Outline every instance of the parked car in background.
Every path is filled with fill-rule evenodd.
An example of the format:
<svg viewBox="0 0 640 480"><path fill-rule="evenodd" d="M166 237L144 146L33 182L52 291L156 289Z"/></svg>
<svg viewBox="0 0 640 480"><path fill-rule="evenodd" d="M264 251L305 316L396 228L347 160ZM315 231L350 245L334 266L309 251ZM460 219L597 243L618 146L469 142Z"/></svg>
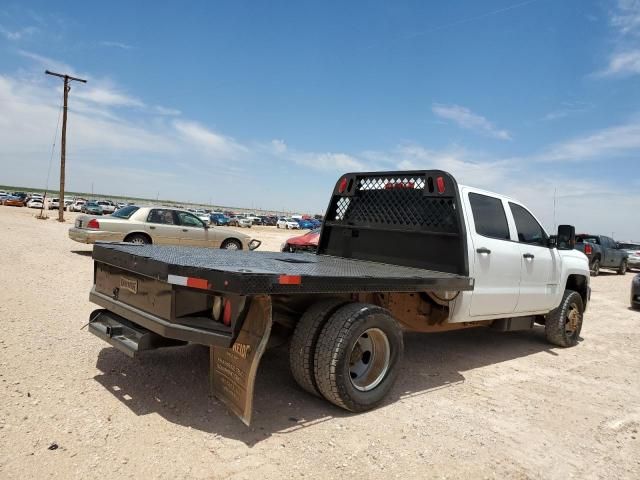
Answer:
<svg viewBox="0 0 640 480"><path fill-rule="evenodd" d="M314 253L317 251L320 234L321 229L315 229L302 235L289 238L281 247L281 251L294 253L299 252L305 252Z"/></svg>
<svg viewBox="0 0 640 480"><path fill-rule="evenodd" d="M209 225L210 221L209 214L208 215L205 211L201 210L202 211L198 211L195 215L204 223L208 225Z"/></svg>
<svg viewBox="0 0 640 480"><path fill-rule="evenodd" d="M278 218L273 216L261 216L262 224L266 226L275 226L277 222Z"/></svg>
<svg viewBox="0 0 640 480"><path fill-rule="evenodd" d="M640 269L640 243L636 243L620 242L619 247L628 253L627 265L629 269Z"/></svg>
<svg viewBox="0 0 640 480"><path fill-rule="evenodd" d="M220 212L214 212L209 215L209 218L210 224L218 226L225 226L229 224L229 217Z"/></svg>
<svg viewBox="0 0 640 480"><path fill-rule="evenodd" d="M251 228L253 224L253 222L249 219L243 216L237 215L239 216L232 217L230 218L229 223L230 226L235 226L245 228Z"/></svg>
<svg viewBox="0 0 640 480"><path fill-rule="evenodd" d="M311 229L316 228L316 224L310 220L308 219L301 219L297 220L297 222L301 230L302 229Z"/></svg>
<svg viewBox="0 0 640 480"><path fill-rule="evenodd" d="M82 200L76 200L68 207L70 211L76 212L80 212L82 211L82 207L85 205L86 201Z"/></svg>
<svg viewBox="0 0 640 480"><path fill-rule="evenodd" d="M48 203L48 207L46 207L50 210L55 209L59 209L60 201L59 203L59 198L52 198Z"/></svg>
<svg viewBox="0 0 640 480"><path fill-rule="evenodd" d="M35 208L42 209L44 206L44 201L40 198L33 198L27 202L26 206L29 208Z"/></svg>
<svg viewBox="0 0 640 480"><path fill-rule="evenodd" d="M628 254L625 250L621 249L618 243L611 238L603 235L581 234L577 234L575 248L583 252L588 258L592 277L599 275L601 268L605 268L617 270L617 273L621 275L625 274L627 269Z"/></svg>
<svg viewBox="0 0 640 480"><path fill-rule="evenodd" d="M95 202L100 206L102 210L102 214L111 214L116 211L116 206L110 201L106 200L102 200L102 201Z"/></svg>
<svg viewBox="0 0 640 480"><path fill-rule="evenodd" d="M3 205L8 206L24 207L25 206L25 202L22 198L15 196L9 196L9 197L4 198Z"/></svg>
<svg viewBox="0 0 640 480"><path fill-rule="evenodd" d="M632 308L636 309L640 308L640 274L636 274L632 281L630 301Z"/></svg>
<svg viewBox="0 0 640 480"><path fill-rule="evenodd" d="M294 229L300 229L300 227L297 221L292 218L287 218L283 217L278 220L276 224L277 228Z"/></svg>
<svg viewBox="0 0 640 480"><path fill-rule="evenodd" d="M20 206L22 206L26 205L27 201L30 199L28 194L25 192L14 192L13 191L12 196L17 198L21 200L23 203L24 204Z"/></svg>
<svg viewBox="0 0 640 480"><path fill-rule="evenodd" d="M127 206L106 217L98 218L87 215L78 216L73 227L69 229L69 237L78 242L91 244L97 241L118 242L129 242L139 244L155 244L192 246L240 250L252 250L258 248L261 242L252 238L248 235L230 229L216 228L211 228L192 213L184 210L167 207L154 206L150 207Z"/></svg>
<svg viewBox="0 0 640 480"><path fill-rule="evenodd" d="M81 207L81 212L86 214L95 215L102 215L103 211L102 212L102 207L96 202L91 201L84 203Z"/></svg>
<svg viewBox="0 0 640 480"><path fill-rule="evenodd" d="M116 205L116 210L122 208L126 206L127 204L123 202L117 202Z"/></svg>

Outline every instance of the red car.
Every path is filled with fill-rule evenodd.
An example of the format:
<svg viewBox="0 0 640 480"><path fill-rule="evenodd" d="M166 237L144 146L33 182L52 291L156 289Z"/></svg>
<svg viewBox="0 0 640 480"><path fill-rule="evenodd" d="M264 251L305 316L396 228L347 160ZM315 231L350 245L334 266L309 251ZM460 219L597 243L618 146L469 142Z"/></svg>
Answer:
<svg viewBox="0 0 640 480"><path fill-rule="evenodd" d="M317 228L303 235L292 237L287 240L283 245L281 251L286 252L304 252L315 253L317 250L321 228Z"/></svg>

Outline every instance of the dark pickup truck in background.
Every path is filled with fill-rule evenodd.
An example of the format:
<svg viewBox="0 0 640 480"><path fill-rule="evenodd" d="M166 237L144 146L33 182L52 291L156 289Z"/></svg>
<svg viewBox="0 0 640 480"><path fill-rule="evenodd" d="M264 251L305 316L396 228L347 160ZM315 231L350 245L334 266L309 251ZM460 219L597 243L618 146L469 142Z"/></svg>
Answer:
<svg viewBox="0 0 640 480"><path fill-rule="evenodd" d="M597 276L602 268L615 269L619 275L625 275L628 264L628 252L621 248L620 244L611 238L603 235L581 234L577 234L575 248L583 252L588 258L592 276Z"/></svg>

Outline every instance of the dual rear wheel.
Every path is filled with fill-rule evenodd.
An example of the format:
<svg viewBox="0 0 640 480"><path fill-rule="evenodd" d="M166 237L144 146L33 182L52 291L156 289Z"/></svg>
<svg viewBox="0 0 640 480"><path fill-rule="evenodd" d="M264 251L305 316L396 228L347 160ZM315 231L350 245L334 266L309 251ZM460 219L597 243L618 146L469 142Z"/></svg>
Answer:
<svg viewBox="0 0 640 480"><path fill-rule="evenodd" d="M374 305L348 302L338 299L329 299L313 305L301 318L292 337L290 349L290 364L294 378L301 387L312 394L323 397L332 403L350 411L359 412L373 408L381 402L392 387L397 377L398 365L403 355L403 343L402 332L397 323L385 309Z"/></svg>

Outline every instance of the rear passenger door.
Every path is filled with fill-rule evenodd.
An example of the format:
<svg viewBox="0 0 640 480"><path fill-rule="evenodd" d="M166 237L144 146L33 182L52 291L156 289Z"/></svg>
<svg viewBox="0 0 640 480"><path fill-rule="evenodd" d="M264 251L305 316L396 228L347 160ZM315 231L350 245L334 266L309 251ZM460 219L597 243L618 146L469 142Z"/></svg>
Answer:
<svg viewBox="0 0 640 480"><path fill-rule="evenodd" d="M470 262L473 266L474 289L471 296L470 316L508 315L514 311L518 302L521 264L520 244L512 241L505 211L505 206L502 199L485 194L471 191L466 195L471 210L469 230L471 243Z"/></svg>
<svg viewBox="0 0 640 480"><path fill-rule="evenodd" d="M549 239L543 228L531 213L521 205L509 201L509 208L514 220L521 256L521 265L520 293L516 309L516 313L525 313L546 310L554 306L558 285L557 270L559 266L559 258L557 250L549 248Z"/></svg>

